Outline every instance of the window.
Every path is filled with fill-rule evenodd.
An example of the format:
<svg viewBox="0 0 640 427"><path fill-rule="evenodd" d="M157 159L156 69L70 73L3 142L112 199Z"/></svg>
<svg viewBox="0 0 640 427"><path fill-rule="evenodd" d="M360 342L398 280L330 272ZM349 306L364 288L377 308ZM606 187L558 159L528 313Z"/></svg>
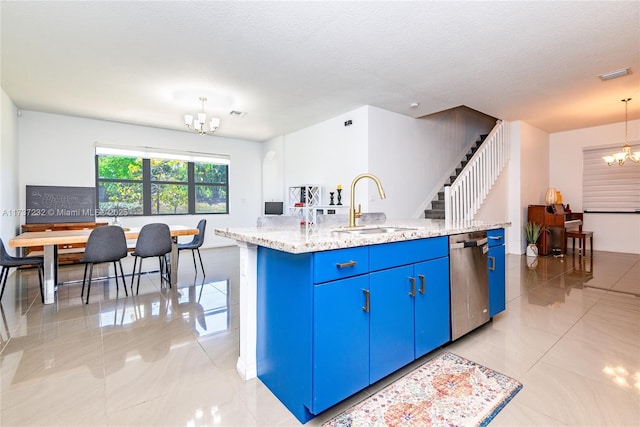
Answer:
<svg viewBox="0 0 640 427"><path fill-rule="evenodd" d="M228 158L203 154L183 153L146 149L128 149L106 146L97 146L95 162L96 168L96 183L98 216L163 215L186 214L228 213Z"/></svg>
<svg viewBox="0 0 640 427"><path fill-rule="evenodd" d="M588 212L604 212L608 213L629 212L640 212L640 165L628 160L623 166L614 165L610 166L601 158L616 150L608 146L607 148L583 149L583 211Z"/></svg>

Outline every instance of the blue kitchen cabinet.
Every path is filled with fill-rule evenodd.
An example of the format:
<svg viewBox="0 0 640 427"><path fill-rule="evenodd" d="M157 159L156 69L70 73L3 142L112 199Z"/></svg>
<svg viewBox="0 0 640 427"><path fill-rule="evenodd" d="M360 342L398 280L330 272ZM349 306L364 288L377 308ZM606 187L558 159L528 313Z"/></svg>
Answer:
<svg viewBox="0 0 640 427"><path fill-rule="evenodd" d="M411 285L410 280L414 275L413 265L409 265L370 273L371 299L370 328L370 383L373 383L411 362L414 358L414 297L411 293Z"/></svg>
<svg viewBox="0 0 640 427"><path fill-rule="evenodd" d="M369 385L369 275L363 275L324 283L314 286L313 333L313 406L311 412L318 413L361 390Z"/></svg>
<svg viewBox="0 0 640 427"><path fill-rule="evenodd" d="M487 235L489 247L488 256L488 275L489 297L489 316L492 317L506 309L506 277L504 229L495 229L493 230L488 230Z"/></svg>
<svg viewBox="0 0 640 427"><path fill-rule="evenodd" d="M449 257L443 257L416 264L414 275L417 281L417 289L415 299L415 351L414 358L419 358L451 340L450 310L449 261Z"/></svg>
<svg viewBox="0 0 640 427"><path fill-rule="evenodd" d="M449 291L448 236L431 238L302 254L293 254L263 247L258 247L257 332L257 369L259 378L302 423L450 340Z"/></svg>
<svg viewBox="0 0 640 427"><path fill-rule="evenodd" d="M370 382L373 383L450 340L448 237L437 237L436 238L399 242L373 246L370 249L371 318L370 323Z"/></svg>

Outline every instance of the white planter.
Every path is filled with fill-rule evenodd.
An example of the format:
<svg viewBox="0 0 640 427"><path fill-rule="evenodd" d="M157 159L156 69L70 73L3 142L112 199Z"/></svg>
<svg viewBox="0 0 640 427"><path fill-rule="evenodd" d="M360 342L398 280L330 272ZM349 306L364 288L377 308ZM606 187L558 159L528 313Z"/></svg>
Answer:
<svg viewBox="0 0 640 427"><path fill-rule="evenodd" d="M538 249L536 245L534 244L529 244L526 249L526 256L529 257L537 257L538 255Z"/></svg>

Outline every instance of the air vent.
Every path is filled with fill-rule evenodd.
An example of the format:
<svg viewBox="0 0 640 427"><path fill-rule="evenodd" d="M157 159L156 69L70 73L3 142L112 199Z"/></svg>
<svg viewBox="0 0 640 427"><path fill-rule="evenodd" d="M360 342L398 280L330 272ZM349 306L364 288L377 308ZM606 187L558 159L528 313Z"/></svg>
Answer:
<svg viewBox="0 0 640 427"><path fill-rule="evenodd" d="M631 72L630 68L623 68L625 69L621 69L601 74L599 77L602 81L605 81L629 75Z"/></svg>
<svg viewBox="0 0 640 427"><path fill-rule="evenodd" d="M248 113L239 111L233 110L228 113L233 116L240 117L242 117L246 115Z"/></svg>

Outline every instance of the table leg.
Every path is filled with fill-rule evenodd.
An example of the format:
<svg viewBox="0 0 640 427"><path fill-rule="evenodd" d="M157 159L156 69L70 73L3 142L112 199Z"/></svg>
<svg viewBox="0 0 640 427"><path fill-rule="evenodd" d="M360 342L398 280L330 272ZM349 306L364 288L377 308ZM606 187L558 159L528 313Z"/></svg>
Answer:
<svg viewBox="0 0 640 427"><path fill-rule="evenodd" d="M43 284L44 298L44 304L52 304L55 300L55 290L57 282L57 258L56 254L57 250L57 245L44 245L44 280Z"/></svg>
<svg viewBox="0 0 640 427"><path fill-rule="evenodd" d="M172 237L172 247L170 255L170 264L171 262L170 271L170 282L172 286L177 284L178 262L178 256L177 237Z"/></svg>

